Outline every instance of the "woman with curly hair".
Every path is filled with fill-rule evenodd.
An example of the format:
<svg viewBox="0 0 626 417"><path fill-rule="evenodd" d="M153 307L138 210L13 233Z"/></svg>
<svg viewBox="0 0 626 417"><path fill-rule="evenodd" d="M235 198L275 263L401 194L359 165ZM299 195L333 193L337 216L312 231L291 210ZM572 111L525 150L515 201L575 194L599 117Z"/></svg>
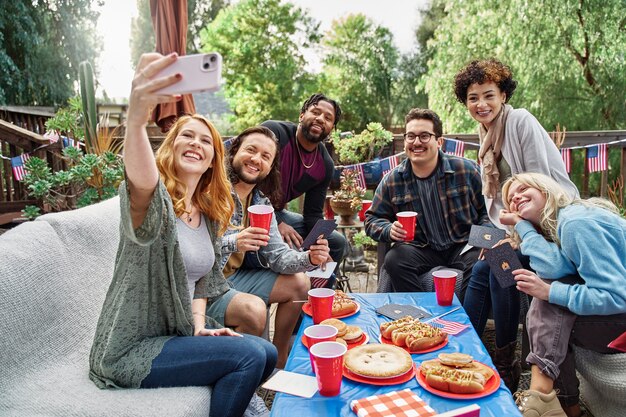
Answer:
<svg viewBox="0 0 626 417"><path fill-rule="evenodd" d="M526 360L531 364L531 376L530 389L517 394L517 403L524 416L580 416L578 381L571 344L603 354L620 353L606 345L626 330L626 220L617 214L617 208L605 199L580 200L571 198L565 189L548 176L534 173L514 175L502 188L505 207L500 216L500 223L514 227L513 239L520 243L521 252L530 258L530 264L536 273L526 269L513 270L517 284L517 289L533 297L527 317L527 327L530 343L530 352Z"/></svg>
<svg viewBox="0 0 626 417"><path fill-rule="evenodd" d="M499 221L499 213L503 206L500 185L512 175L524 172L536 172L548 175L563 186L571 197L578 197L578 191L569 178L559 152L547 133L534 116L524 109L515 109L508 104L517 86L509 67L494 59L472 61L455 76L454 85L457 100L466 106L470 114L479 124L481 174L485 199L490 220L496 227L507 230ZM502 289L484 260L480 260L474 266L465 297L464 306L476 331L482 335L490 310L493 310L496 330L496 348L493 360L505 384L512 392L516 391L521 370L519 362L515 357L520 309L520 294L514 287ZM528 260L518 252L522 264L528 268Z"/></svg>
<svg viewBox="0 0 626 417"><path fill-rule="evenodd" d="M180 95L159 94L158 90L179 81L181 74L159 78L158 72L176 61L177 54L165 56L152 53L141 56L132 84L126 127L124 157L126 180L120 185L120 204L121 208L120 241L113 278L100 315L90 355L90 377L98 387L148 388L187 386L209 386L213 388L209 416L241 416L261 381L271 373L277 360L276 350L269 342L254 336L242 336L229 329L219 327L214 320L205 316L207 304L230 289L221 271L221 236L226 230L234 207L224 163L224 147L219 133L207 119L198 115L180 117L172 126L155 157L146 130L150 108L156 104L180 100Z"/></svg>

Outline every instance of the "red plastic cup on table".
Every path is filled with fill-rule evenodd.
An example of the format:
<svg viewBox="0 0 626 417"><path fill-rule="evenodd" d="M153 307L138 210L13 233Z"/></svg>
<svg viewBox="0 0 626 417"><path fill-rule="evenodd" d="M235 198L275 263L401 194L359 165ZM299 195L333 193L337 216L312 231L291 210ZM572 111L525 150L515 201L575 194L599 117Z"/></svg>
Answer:
<svg viewBox="0 0 626 417"><path fill-rule="evenodd" d="M407 232L407 234L404 240L407 241L411 241L414 239L416 222L417 216L417 212L411 211L404 211L396 214L398 220L402 225L403 229Z"/></svg>
<svg viewBox="0 0 626 417"><path fill-rule="evenodd" d="M338 331L335 327L327 325L315 325L307 327L304 331L304 335L306 344L309 349L316 344L322 342L331 341L335 341ZM315 374L315 370L313 365L314 359L311 353L310 355L311 366L314 374Z"/></svg>
<svg viewBox="0 0 626 417"><path fill-rule="evenodd" d="M318 324L322 321L331 318L332 314L332 307L335 294L334 290L327 288L316 288L308 291L308 297L311 307L313 320L314 324Z"/></svg>
<svg viewBox="0 0 626 417"><path fill-rule="evenodd" d="M449 306L452 304L457 276L456 272L448 270L440 270L432 272L437 302L441 306Z"/></svg>
<svg viewBox="0 0 626 417"><path fill-rule="evenodd" d="M335 396L339 394L341 387L343 368L343 356L347 351L347 347L337 342L320 342L310 348L310 352L313 358L314 372L315 372L319 391L322 396Z"/></svg>
<svg viewBox="0 0 626 417"><path fill-rule="evenodd" d="M365 212L371 207L372 203L372 201L370 200L363 200L362 203L362 207L360 211L359 212L359 217L360 221L365 221Z"/></svg>
<svg viewBox="0 0 626 417"><path fill-rule="evenodd" d="M269 233L271 221L274 210L272 206L266 205L253 205L248 208L248 212L249 222L251 227L256 227L263 228Z"/></svg>

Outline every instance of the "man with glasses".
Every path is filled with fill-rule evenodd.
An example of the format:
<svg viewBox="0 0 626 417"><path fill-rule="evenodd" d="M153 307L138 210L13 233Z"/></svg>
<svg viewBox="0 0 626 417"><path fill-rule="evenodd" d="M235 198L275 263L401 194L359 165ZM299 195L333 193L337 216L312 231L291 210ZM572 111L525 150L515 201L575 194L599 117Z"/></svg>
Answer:
<svg viewBox="0 0 626 417"><path fill-rule="evenodd" d="M427 272L438 266L454 268L464 272L457 296L462 300L474 264L479 256L479 248L466 248L471 226L477 224L489 223L482 192L482 187L478 166L473 161L445 154L440 149L443 143L442 122L436 113L427 109L412 109L405 118L404 150L408 158L382 179L376 190L371 207L366 213L365 229L368 235L377 241L394 243L386 255L383 267L390 276L392 288L396 292L432 291L432 277ZM395 215L403 211L417 211L417 217L413 241L404 241L407 234Z"/></svg>

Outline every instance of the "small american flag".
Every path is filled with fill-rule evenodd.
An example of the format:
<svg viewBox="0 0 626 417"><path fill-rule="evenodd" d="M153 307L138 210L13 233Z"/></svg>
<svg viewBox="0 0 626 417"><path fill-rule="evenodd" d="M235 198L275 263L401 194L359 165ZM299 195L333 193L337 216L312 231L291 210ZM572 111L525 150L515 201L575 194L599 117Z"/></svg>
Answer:
<svg viewBox="0 0 626 417"><path fill-rule="evenodd" d="M440 328L444 332L450 335L456 335L464 330L470 326L463 324L457 322L444 320L444 319L439 318L432 321L428 323L434 327Z"/></svg>
<svg viewBox="0 0 626 417"><path fill-rule="evenodd" d="M593 172L603 171L607 170L607 161L608 157L607 152L607 144L599 144L587 148L587 160L588 170L590 173Z"/></svg>
<svg viewBox="0 0 626 417"><path fill-rule="evenodd" d="M562 159L565 165L566 172L570 174L571 166L571 149L569 148L561 148L560 151Z"/></svg>
<svg viewBox="0 0 626 417"><path fill-rule="evenodd" d="M452 139L445 138L443 151L448 154L451 154L460 157L464 157L464 142Z"/></svg>
<svg viewBox="0 0 626 417"><path fill-rule="evenodd" d="M387 158L382 159L380 162L382 171L382 175L384 176L396 167L397 167L398 163L398 155L394 155Z"/></svg>
<svg viewBox="0 0 626 417"><path fill-rule="evenodd" d="M30 158L30 154L23 154L16 157L12 157L11 159L12 171L14 176L17 181L22 181L27 172L24 163Z"/></svg>

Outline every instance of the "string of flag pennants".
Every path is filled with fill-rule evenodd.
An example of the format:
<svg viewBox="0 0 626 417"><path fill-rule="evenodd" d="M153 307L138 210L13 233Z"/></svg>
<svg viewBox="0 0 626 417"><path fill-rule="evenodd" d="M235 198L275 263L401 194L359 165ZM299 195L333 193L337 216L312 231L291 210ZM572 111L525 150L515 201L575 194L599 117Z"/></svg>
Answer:
<svg viewBox="0 0 626 417"><path fill-rule="evenodd" d="M26 161L31 158L31 154L41 149L49 146L61 140L63 148L72 147L79 149L85 146L83 142L61 135L55 131L47 131L43 136L44 139L48 139L49 143L40 146L34 149L29 153L24 153L18 156L12 157L6 157L0 154L0 158L11 161L12 170L14 178L18 181L22 181L27 172L25 165Z"/></svg>
<svg viewBox="0 0 626 417"><path fill-rule="evenodd" d="M360 187L365 188L369 185L376 185L388 173L400 163L404 156L404 151L392 156L367 162L350 165L335 167L334 180L339 181L342 169L354 170L358 171L357 182ZM579 146L559 149L568 174L571 170L571 150L576 149L587 148L586 156L589 173L604 171L608 170L608 145L625 142L626 138L602 144ZM442 152L463 158L466 145L478 148L477 144L444 137ZM49 140L49 144L43 145L35 149L31 153L61 140L64 148L72 146L78 149L84 148L84 143L77 140L60 135L55 131L48 131L42 136ZM30 158L30 154L26 153L19 156L9 158L1 155L0 158L11 161L14 178L21 182L26 173L24 162ZM225 147L229 148L232 138L224 142Z"/></svg>

